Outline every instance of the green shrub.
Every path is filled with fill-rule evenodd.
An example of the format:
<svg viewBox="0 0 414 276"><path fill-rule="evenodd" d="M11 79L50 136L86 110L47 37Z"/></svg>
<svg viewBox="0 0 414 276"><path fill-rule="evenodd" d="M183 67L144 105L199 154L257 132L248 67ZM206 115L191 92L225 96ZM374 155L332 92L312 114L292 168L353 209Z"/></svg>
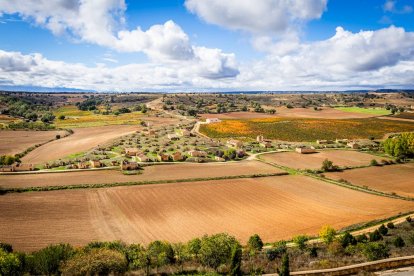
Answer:
<svg viewBox="0 0 414 276"><path fill-rule="evenodd" d="M282 262L281 267L277 272L278 272L279 276L289 276L290 274L289 258L288 254L284 254L282 258Z"/></svg>
<svg viewBox="0 0 414 276"><path fill-rule="evenodd" d="M0 241L0 250L2 250L7 253L11 253L13 252L13 248L11 244L5 243L1 243Z"/></svg>
<svg viewBox="0 0 414 276"><path fill-rule="evenodd" d="M65 261L72 257L74 253L74 250L72 246L68 244L59 244L57 245L51 245L47 247L35 252L32 254L31 263L32 269L35 274L48 275L53 274L57 274L59 270L60 264Z"/></svg>
<svg viewBox="0 0 414 276"><path fill-rule="evenodd" d="M356 239L358 243L364 243L368 241L368 237L364 234L359 234L361 235L356 236Z"/></svg>
<svg viewBox="0 0 414 276"><path fill-rule="evenodd" d="M369 241L372 242L378 241L383 239L382 235L380 234L379 230L375 230L374 232L370 233L369 234Z"/></svg>
<svg viewBox="0 0 414 276"><path fill-rule="evenodd" d="M204 236L201 240L201 245L199 253L200 255L200 260L203 265L210 267L216 270L221 265L227 264L230 260L232 249L238 243L235 238L224 233L220 233L222 234L218 234L210 236Z"/></svg>
<svg viewBox="0 0 414 276"><path fill-rule="evenodd" d="M405 246L405 243L403 239L399 236L397 237L393 240L393 242L394 246L398 248L401 248Z"/></svg>
<svg viewBox="0 0 414 276"><path fill-rule="evenodd" d="M229 275L237 276L241 276L242 274L241 270L242 256L242 250L240 245L238 244L234 244L231 252L230 263L230 268Z"/></svg>
<svg viewBox="0 0 414 276"><path fill-rule="evenodd" d="M113 273L122 273L126 272L127 268L127 261L124 254L117 251L104 248L99 248L93 249L78 254L66 262L62 267L62 275L107 275Z"/></svg>
<svg viewBox="0 0 414 276"><path fill-rule="evenodd" d="M309 237L305 235L298 235L293 238L293 242L297 245L300 250L302 251L306 249L306 243L309 239Z"/></svg>
<svg viewBox="0 0 414 276"><path fill-rule="evenodd" d="M319 233L319 236L325 244L329 244L333 242L335 238L336 234L336 233L335 229L328 225L326 225L322 227Z"/></svg>
<svg viewBox="0 0 414 276"><path fill-rule="evenodd" d="M381 259L389 257L389 248L383 244L375 242L371 242L366 244L365 244L362 251L363 255L370 261L378 260Z"/></svg>
<svg viewBox="0 0 414 276"><path fill-rule="evenodd" d="M370 165L373 166L378 166L379 165L376 159L372 159L370 162Z"/></svg>
<svg viewBox="0 0 414 276"><path fill-rule="evenodd" d="M3 249L0 249L0 275L20 275L22 274L20 270L20 262L18 257L17 254L12 253L4 251Z"/></svg>
<svg viewBox="0 0 414 276"><path fill-rule="evenodd" d="M148 253L151 259L151 263L152 265L157 267L165 265L174 263L175 260L174 251L171 244L167 242L161 241L154 241L149 244L147 248Z"/></svg>
<svg viewBox="0 0 414 276"><path fill-rule="evenodd" d="M357 241L353 235L352 235L348 232L345 233L345 234L341 236L340 241L343 248L345 248L350 245L354 245L358 242Z"/></svg>
<svg viewBox="0 0 414 276"><path fill-rule="evenodd" d="M247 244L250 250L250 251L254 251L256 252L262 250L263 246L263 242L258 234L254 234L254 235L250 237Z"/></svg>
<svg viewBox="0 0 414 276"><path fill-rule="evenodd" d="M387 228L392 229L396 228L395 227L395 226L392 222L388 222L390 223L387 223Z"/></svg>
<svg viewBox="0 0 414 276"><path fill-rule="evenodd" d="M383 236L387 235L388 231L388 230L383 223L378 229L378 232Z"/></svg>

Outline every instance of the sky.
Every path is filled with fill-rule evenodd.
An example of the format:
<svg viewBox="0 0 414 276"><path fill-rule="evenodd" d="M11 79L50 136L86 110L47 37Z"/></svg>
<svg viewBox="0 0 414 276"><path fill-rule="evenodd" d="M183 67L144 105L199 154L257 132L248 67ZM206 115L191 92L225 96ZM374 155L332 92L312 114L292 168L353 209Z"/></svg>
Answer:
<svg viewBox="0 0 414 276"><path fill-rule="evenodd" d="M282 91L376 89L388 88L401 89L414 89L414 0L174 0L0 0L0 89L51 90L74 89L109 92L146 91L180 92L227 91Z"/></svg>

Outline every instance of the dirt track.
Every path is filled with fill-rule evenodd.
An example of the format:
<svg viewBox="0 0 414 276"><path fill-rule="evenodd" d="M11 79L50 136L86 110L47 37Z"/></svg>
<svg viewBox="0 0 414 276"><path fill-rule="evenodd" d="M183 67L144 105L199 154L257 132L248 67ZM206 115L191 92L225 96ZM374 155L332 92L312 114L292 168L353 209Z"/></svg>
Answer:
<svg viewBox="0 0 414 276"><path fill-rule="evenodd" d="M113 170L85 171L61 173L35 174L0 175L0 187L22 187L45 186L60 186L80 184L95 184L121 182L146 181L187 179L214 177L274 173L278 173L283 171L257 161L243 161L238 163L217 163L197 164L185 163L181 164L161 165L150 166L145 168L142 175L125 175L118 171Z"/></svg>
<svg viewBox="0 0 414 276"><path fill-rule="evenodd" d="M349 170L342 172L326 174L326 177L337 180L344 179L355 185L362 186L366 186L373 189L389 193L395 193L403 196L414 197L414 163L408 163L410 164L394 165L379 167L372 167L359 169Z"/></svg>
<svg viewBox="0 0 414 276"><path fill-rule="evenodd" d="M301 154L294 152L286 152L269 154L265 154L261 155L261 158L266 161L278 164L284 166L297 169L320 169L324 160L327 159L331 161L336 165L343 167L344 166L358 166L369 165L371 160L374 159L380 162L383 158L368 154L355 151L345 150L325 150L317 153L309 154Z"/></svg>
<svg viewBox="0 0 414 276"><path fill-rule="evenodd" d="M68 137L58 140L52 142L38 148L31 152L22 159L23 164L24 163L43 164L49 161L57 160L66 156L88 150L96 146L107 142L118 137L132 133L140 128L138 126L124 125L117 125L115 126L95 127L74 129L74 134Z"/></svg>
<svg viewBox="0 0 414 276"><path fill-rule="evenodd" d="M123 240L127 242L147 243L156 239L167 240L172 242L183 241L205 234L227 232L236 236L244 244L250 235L257 233L267 242L286 239L298 234L316 234L322 225L328 224L338 229L349 225L386 217L414 209L414 203L371 195L320 182L314 179L301 176L279 176L263 178L226 180L172 184L81 190L11 194L1 196L0 207L0 220L8 223L0 225L0 235L3 241L12 243L16 250L34 250L45 246L50 243L65 242L80 245L92 240Z"/></svg>
<svg viewBox="0 0 414 276"><path fill-rule="evenodd" d="M217 114L199 114L203 118L209 118L232 119L253 119L262 118L277 117L304 118L312 118L335 119L341 119L364 118L375 117L379 115L348 112L337 110L333 108L324 108L318 111L308 108L294 108L290 109L285 107L276 108L276 114L272 115L263 113L249 112L236 112Z"/></svg>
<svg viewBox="0 0 414 276"><path fill-rule="evenodd" d="M61 135L63 137L66 133L66 131L10 131L2 130L0 133L0 155L12 155L23 152L28 148L32 146L46 142L55 138L57 134Z"/></svg>

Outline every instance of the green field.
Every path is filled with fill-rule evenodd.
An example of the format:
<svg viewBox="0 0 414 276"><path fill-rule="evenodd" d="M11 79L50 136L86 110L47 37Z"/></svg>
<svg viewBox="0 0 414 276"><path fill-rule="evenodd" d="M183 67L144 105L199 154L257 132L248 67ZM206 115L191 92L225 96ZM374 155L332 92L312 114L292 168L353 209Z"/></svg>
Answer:
<svg viewBox="0 0 414 276"><path fill-rule="evenodd" d="M141 112L136 112L126 113L118 115L108 115L96 114L92 111L84 111L80 110L75 106L65 106L53 111L56 118L54 123L57 128L73 128L92 127L96 126L117 125L135 125L139 124L141 120L142 114ZM59 116L64 115L66 118L60 121Z"/></svg>
<svg viewBox="0 0 414 276"><path fill-rule="evenodd" d="M320 139L327 139L331 140L340 139L368 139L372 137L377 139L383 138L385 134L397 132L414 131L414 123L403 121L387 120L374 118L356 119L342 119L338 120L330 119L309 119L287 118L268 118L264 119L238 120L225 120L219 123L200 125L200 132L212 138L251 138L255 139L258 135L264 135L266 138L271 139L294 142L313 141Z"/></svg>
<svg viewBox="0 0 414 276"><path fill-rule="evenodd" d="M359 113L374 115L382 116L385 115L390 115L391 113L390 111L383 108L370 108L352 107L335 107L335 109L346 112Z"/></svg>

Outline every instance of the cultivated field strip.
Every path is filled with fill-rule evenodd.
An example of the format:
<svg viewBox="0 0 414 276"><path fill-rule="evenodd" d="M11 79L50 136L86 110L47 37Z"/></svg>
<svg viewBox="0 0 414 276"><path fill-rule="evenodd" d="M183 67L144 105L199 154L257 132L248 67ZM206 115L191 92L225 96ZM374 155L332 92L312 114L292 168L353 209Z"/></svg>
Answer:
<svg viewBox="0 0 414 276"><path fill-rule="evenodd" d="M5 242L10 242L19 250L32 250L43 247L50 243L67 242L80 245L92 240L113 240L120 239L128 242L147 243L156 239L167 240L172 242L185 241L194 237L220 232L227 232L235 236L245 243L250 235L257 233L267 242L290 238L298 234L315 235L322 225L329 224L338 229L349 225L386 217L413 210L414 206L412 202L382 197L359 192L329 184L304 176L289 176L179 183L166 185L152 185L98 189L71 190L48 192L8 194L1 197L0 206L0 220L9 222L0 226L0 235Z"/></svg>
<svg viewBox="0 0 414 276"><path fill-rule="evenodd" d="M338 180L345 180L355 185L391 194L394 193L398 195L407 197L414 198L414 163L406 163L408 164L403 164L379 167L377 166L358 169L348 170L341 172L329 173L325 174L327 178Z"/></svg>
<svg viewBox="0 0 414 276"><path fill-rule="evenodd" d="M130 182L158 181L201 178L208 178L234 176L245 175L283 173L283 171L274 167L254 160L230 163L213 163L201 164L187 163L179 164L157 165L145 167L142 174L138 175L125 175L116 170L108 170L86 171L32 174L0 175L0 188L19 188L36 187L82 185L104 184Z"/></svg>

